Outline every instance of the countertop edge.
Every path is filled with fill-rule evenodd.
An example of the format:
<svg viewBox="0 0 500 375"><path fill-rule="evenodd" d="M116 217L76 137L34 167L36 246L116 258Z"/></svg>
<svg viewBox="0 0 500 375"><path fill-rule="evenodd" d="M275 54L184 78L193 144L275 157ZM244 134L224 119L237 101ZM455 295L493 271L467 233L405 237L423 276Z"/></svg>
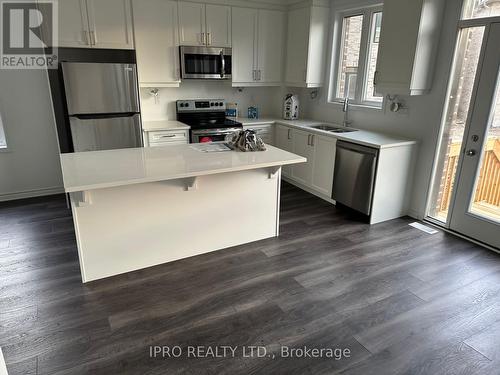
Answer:
<svg viewBox="0 0 500 375"><path fill-rule="evenodd" d="M211 170L171 175L160 176L152 178L143 178L131 180L124 180L102 183L78 186L79 187L68 187L64 186L65 193L71 193L83 191L115 187L145 183L149 183L174 180L196 177L235 172L273 167L307 162L307 158L301 157L302 158L292 159L284 161L280 161L249 165L233 168L226 168Z"/></svg>

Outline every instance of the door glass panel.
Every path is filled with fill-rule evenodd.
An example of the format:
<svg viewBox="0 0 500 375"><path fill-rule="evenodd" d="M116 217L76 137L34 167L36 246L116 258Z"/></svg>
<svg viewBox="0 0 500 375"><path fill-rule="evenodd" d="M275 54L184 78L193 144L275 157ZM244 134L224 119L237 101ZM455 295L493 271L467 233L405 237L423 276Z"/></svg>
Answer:
<svg viewBox="0 0 500 375"><path fill-rule="evenodd" d="M491 114L481 156L481 161L475 183L474 195L470 207L470 212L482 217L498 222L500 222L500 71Z"/></svg>
<svg viewBox="0 0 500 375"><path fill-rule="evenodd" d="M438 152L434 179L431 188L430 203L428 216L442 222L446 222L455 180L458 162L466 123L469 111L477 68L483 39L484 26L461 29L454 61L454 67L451 78L449 92L446 105L442 136Z"/></svg>
<svg viewBox="0 0 500 375"><path fill-rule="evenodd" d="M500 16L500 0L466 0L464 3L462 18L466 19L477 18L483 18L487 17Z"/></svg>

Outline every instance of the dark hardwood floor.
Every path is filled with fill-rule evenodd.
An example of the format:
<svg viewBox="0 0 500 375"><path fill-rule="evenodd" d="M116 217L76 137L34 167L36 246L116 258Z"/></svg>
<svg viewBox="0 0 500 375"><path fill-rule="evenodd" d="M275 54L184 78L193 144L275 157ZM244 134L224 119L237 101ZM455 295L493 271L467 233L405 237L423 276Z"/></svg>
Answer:
<svg viewBox="0 0 500 375"><path fill-rule="evenodd" d="M283 184L280 237L207 254L83 285L81 281L71 215L62 196L0 205L0 342L10 374L333 374L500 374L500 255L445 233L429 235L408 226L412 219L400 219L372 226L359 222L344 211L289 185ZM281 358L280 346L350 349L350 358ZM197 345L204 346L238 345L235 358L187 358L186 348ZM150 358L150 346L180 346L184 351L180 358ZM269 357L242 357L241 346L264 345Z"/></svg>

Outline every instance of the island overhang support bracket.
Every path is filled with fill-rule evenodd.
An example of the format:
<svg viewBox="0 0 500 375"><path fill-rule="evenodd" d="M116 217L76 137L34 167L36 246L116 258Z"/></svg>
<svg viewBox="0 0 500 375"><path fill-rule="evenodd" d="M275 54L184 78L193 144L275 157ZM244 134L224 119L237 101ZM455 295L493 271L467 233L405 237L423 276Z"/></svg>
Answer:
<svg viewBox="0 0 500 375"><path fill-rule="evenodd" d="M197 190L197 177L191 177L189 178L185 178L184 181L184 190L187 191Z"/></svg>
<svg viewBox="0 0 500 375"><path fill-rule="evenodd" d="M274 179L276 176L281 167L282 166L276 166L268 168L268 178L270 179Z"/></svg>
<svg viewBox="0 0 500 375"><path fill-rule="evenodd" d="M90 191L80 191L76 192L72 192L71 195L72 199L77 207L83 207L88 206L92 204L92 197Z"/></svg>

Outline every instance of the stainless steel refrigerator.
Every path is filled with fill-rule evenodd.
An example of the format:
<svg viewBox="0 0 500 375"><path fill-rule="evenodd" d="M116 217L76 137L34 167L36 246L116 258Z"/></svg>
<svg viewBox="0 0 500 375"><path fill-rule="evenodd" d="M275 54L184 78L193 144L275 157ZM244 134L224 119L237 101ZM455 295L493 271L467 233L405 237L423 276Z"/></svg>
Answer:
<svg viewBox="0 0 500 375"><path fill-rule="evenodd" d="M142 131L139 102L136 64L96 63L86 63L66 62L61 64L62 68L67 106L74 152L138 147L142 147Z"/></svg>

